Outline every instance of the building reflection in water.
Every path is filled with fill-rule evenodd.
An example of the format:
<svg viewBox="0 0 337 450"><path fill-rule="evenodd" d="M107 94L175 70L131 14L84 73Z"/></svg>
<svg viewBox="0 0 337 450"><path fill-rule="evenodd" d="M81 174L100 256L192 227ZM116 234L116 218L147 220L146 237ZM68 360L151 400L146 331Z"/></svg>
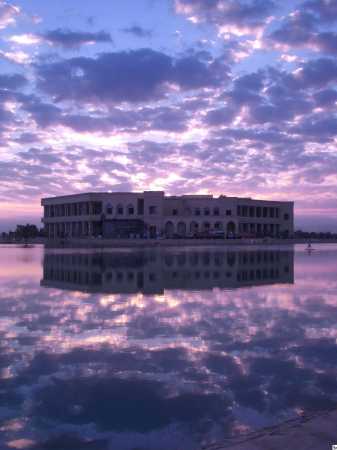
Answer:
<svg viewBox="0 0 337 450"><path fill-rule="evenodd" d="M132 450L136 449L163 450L199 450L222 442L225 438L271 426L305 412L314 412L337 407L337 330L336 273L337 246L331 249L317 245L311 255L297 247L295 253L286 247L242 248L225 250L206 248L174 248L146 250L120 250L113 251L21 249L13 246L0 252L0 334L0 449L9 450L13 448L73 450Z"/></svg>
<svg viewBox="0 0 337 450"><path fill-rule="evenodd" d="M191 251L164 249L162 250L145 250L128 252L124 251L104 252L97 253L92 251L72 253L65 251L64 253L49 251L44 255L42 286L55 288L116 294L125 293L164 294L164 290L176 289L193 290L200 290L217 288L228 289L242 287L294 282L294 259L292 250L233 250L227 251L198 249Z"/></svg>

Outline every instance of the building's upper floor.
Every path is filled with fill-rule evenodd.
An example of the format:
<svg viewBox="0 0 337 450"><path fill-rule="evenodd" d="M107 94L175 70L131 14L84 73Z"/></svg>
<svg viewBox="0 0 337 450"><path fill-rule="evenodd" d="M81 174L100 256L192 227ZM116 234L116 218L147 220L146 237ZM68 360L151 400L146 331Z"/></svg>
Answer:
<svg viewBox="0 0 337 450"><path fill-rule="evenodd" d="M107 218L149 218L153 219L183 217L213 217L240 218L243 222L251 218L264 219L273 219L277 221L293 221L293 202L285 202L247 198L221 196L217 197L210 195L197 195L165 196L164 191L146 191L141 193L119 192L86 193L47 198L42 199L41 203L44 208L44 218L88 216L99 217L103 215Z"/></svg>

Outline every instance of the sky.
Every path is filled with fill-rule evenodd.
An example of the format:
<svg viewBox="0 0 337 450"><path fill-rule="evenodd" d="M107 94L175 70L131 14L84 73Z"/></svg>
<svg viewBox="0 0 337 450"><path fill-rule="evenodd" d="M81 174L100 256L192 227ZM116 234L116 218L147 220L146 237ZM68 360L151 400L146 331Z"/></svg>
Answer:
<svg viewBox="0 0 337 450"><path fill-rule="evenodd" d="M0 1L0 232L23 222L41 223L40 197L85 192L163 190L169 195L206 194L251 197L295 202L296 227L306 230L337 231L337 162L336 143L337 121L337 0L60 0L56 1L34 0Z"/></svg>

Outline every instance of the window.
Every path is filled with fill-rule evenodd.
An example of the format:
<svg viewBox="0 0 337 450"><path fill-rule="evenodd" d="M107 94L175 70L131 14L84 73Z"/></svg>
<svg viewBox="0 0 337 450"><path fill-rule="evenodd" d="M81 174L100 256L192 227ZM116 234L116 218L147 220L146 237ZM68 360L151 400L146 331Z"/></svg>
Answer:
<svg viewBox="0 0 337 450"><path fill-rule="evenodd" d="M122 205L118 205L117 208L117 214L119 215L123 215L124 211L123 207Z"/></svg>
<svg viewBox="0 0 337 450"><path fill-rule="evenodd" d="M139 198L138 200L137 198L137 214L139 215L143 215L144 213L144 199Z"/></svg>
<svg viewBox="0 0 337 450"><path fill-rule="evenodd" d="M215 216L219 216L220 212L218 207L215 207L213 210L213 215Z"/></svg>
<svg viewBox="0 0 337 450"><path fill-rule="evenodd" d="M200 208L196 208L195 210L195 214L196 216L200 216L201 214Z"/></svg>
<svg viewBox="0 0 337 450"><path fill-rule="evenodd" d="M128 215L134 215L134 207L131 205L129 205L128 208Z"/></svg>
<svg viewBox="0 0 337 450"><path fill-rule="evenodd" d="M102 213L102 202L93 202L93 213L94 215L98 215ZM76 212L75 215L77 215ZM77 208L76 209L77 211Z"/></svg>
<svg viewBox="0 0 337 450"><path fill-rule="evenodd" d="M108 215L112 215L113 211L112 205L111 204L107 204L106 211L106 212Z"/></svg>
<svg viewBox="0 0 337 450"><path fill-rule="evenodd" d="M289 220L289 215L290 214L286 213L284 215L284 220Z"/></svg>
<svg viewBox="0 0 337 450"><path fill-rule="evenodd" d="M204 210L204 214L205 216L209 216L210 215L210 211L209 208L205 208Z"/></svg>
<svg viewBox="0 0 337 450"><path fill-rule="evenodd" d="M232 211L229 209L227 209L226 212L226 216L231 216L232 215Z"/></svg>
<svg viewBox="0 0 337 450"><path fill-rule="evenodd" d="M177 209L173 209L172 211L172 215L176 216L177 214L178 216L178 210Z"/></svg>
<svg viewBox="0 0 337 450"><path fill-rule="evenodd" d="M149 206L149 214L152 215L156 214L157 212L157 207L155 206Z"/></svg>

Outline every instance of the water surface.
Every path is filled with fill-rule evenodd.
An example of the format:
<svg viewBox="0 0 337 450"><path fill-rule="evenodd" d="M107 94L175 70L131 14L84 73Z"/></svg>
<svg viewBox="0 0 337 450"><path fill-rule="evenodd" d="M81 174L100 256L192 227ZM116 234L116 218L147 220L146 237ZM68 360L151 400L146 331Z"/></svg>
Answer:
<svg viewBox="0 0 337 450"><path fill-rule="evenodd" d="M41 247L25 248L0 246L0 449L17 448L67 450L143 449L160 450L194 450L234 435L274 424L302 413L337 407L337 245L317 245L309 255L304 247L230 248L171 248L164 250L45 250Z"/></svg>

